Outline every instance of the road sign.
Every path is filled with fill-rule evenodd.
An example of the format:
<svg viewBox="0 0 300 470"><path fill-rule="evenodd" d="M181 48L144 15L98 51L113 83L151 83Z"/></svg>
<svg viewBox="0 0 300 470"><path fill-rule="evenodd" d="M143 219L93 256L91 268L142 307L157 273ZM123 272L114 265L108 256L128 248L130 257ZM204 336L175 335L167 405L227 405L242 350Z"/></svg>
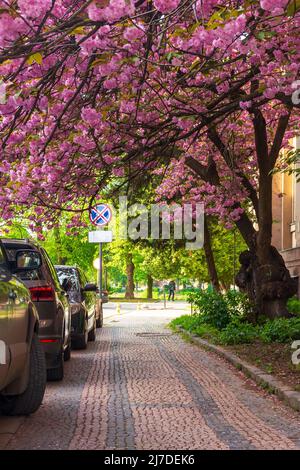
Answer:
<svg viewBox="0 0 300 470"><path fill-rule="evenodd" d="M90 243L107 243L112 242L113 237L113 233L112 231L104 230L99 230L97 231L93 231L89 232L88 237Z"/></svg>
<svg viewBox="0 0 300 470"><path fill-rule="evenodd" d="M107 243L112 242L113 236L113 232L106 230L98 230L89 232L88 237L90 243L99 243L99 257L97 261L98 262L99 280L99 289L100 299L102 299L103 263L103 243ZM96 226L102 217L106 221L105 225L111 220L112 213L110 208L104 204L100 204L91 210L90 215L91 220ZM91 212L94 210L94 214ZM95 221L99 221L96 224ZM94 222L92 219L93 216Z"/></svg>
<svg viewBox="0 0 300 470"><path fill-rule="evenodd" d="M103 227L105 226L111 221L112 217L112 212L110 208L107 204L97 204L97 205L93 207L90 211L90 220L95 226L99 227Z"/></svg>

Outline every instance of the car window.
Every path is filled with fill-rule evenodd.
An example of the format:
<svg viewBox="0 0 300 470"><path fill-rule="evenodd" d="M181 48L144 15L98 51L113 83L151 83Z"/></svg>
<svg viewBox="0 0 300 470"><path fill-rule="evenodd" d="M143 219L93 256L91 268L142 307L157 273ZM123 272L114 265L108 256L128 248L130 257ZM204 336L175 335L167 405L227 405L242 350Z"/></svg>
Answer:
<svg viewBox="0 0 300 470"><path fill-rule="evenodd" d="M56 270L60 284L60 285L65 287L67 291L80 291L80 286L77 271L75 268L65 267L56 267Z"/></svg>
<svg viewBox="0 0 300 470"><path fill-rule="evenodd" d="M42 250L42 254L45 259L48 268L51 274L51 276L56 285L59 287L60 285L56 270L55 269L47 253L43 248Z"/></svg>

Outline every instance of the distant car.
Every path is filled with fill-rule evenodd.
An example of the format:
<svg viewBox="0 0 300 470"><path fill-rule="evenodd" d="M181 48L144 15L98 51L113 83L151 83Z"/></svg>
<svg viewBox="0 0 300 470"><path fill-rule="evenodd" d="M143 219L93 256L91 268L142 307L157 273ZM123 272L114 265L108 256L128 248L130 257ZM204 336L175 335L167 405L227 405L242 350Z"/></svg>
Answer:
<svg viewBox="0 0 300 470"><path fill-rule="evenodd" d="M86 276L80 268L73 266L61 266L55 266L55 267L61 285L65 290L67 292L71 310L71 327L72 347L75 349L86 349L88 341L95 341L96 337L97 317L97 286L93 283L88 283Z"/></svg>
<svg viewBox="0 0 300 470"><path fill-rule="evenodd" d="M39 327L39 319L37 311L30 297L30 293L23 283L8 271L6 256L0 244L0 413L8 415L27 415L36 411L42 403L46 384L46 366L44 353L38 337Z"/></svg>
<svg viewBox="0 0 300 470"><path fill-rule="evenodd" d="M61 287L54 267L45 250L33 241L23 239L19 240L15 239L2 239L2 243L8 259L9 268L12 273L17 275L28 288L31 294L31 298L33 303L37 309L40 320L39 337L45 353L47 368L47 374L48 380L57 381L63 379L64 373L64 361L70 360L71 350L71 318L68 300L65 292Z"/></svg>

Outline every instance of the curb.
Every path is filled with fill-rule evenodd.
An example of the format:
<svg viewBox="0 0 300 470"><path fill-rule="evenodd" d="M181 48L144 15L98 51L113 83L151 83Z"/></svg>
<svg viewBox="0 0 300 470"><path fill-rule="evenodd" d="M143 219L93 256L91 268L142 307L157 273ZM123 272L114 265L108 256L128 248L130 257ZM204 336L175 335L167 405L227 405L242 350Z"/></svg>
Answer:
<svg viewBox="0 0 300 470"><path fill-rule="evenodd" d="M261 387L278 396L278 398L295 410L300 412L300 393L289 388L289 386L284 384L273 376L258 368L244 361L234 354L220 347L200 338L196 335L189 332L181 327L176 327L177 331L186 335L195 343L204 348L215 353L224 358L232 364L238 369L243 371L246 375L254 380Z"/></svg>

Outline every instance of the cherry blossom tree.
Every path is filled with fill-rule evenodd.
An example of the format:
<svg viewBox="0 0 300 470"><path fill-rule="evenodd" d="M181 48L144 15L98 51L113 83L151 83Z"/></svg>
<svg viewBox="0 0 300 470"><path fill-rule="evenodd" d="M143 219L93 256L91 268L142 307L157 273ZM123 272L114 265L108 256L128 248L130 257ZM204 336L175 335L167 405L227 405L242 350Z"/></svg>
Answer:
<svg viewBox="0 0 300 470"><path fill-rule="evenodd" d="M57 215L62 211L74 211L74 225L80 225L80 215L107 189L121 188L125 181L147 174L160 175L162 182L158 191L162 198L178 196L194 201L205 201L208 213L217 215L229 225L236 224L247 244L249 250L241 258L243 268L239 276L239 283L255 301L258 310L270 316L287 315L285 300L295 292L295 287L279 254L271 245L272 229L272 171L276 167L281 147L287 147L296 130L299 117L299 103L292 99L295 83L299 77L300 26L299 3L294 0L89 0L0 0L0 71L1 85L0 116L1 150L0 181L3 188L0 201L3 219L11 219L17 211L32 207L32 225L38 229L40 223L55 225Z"/></svg>

